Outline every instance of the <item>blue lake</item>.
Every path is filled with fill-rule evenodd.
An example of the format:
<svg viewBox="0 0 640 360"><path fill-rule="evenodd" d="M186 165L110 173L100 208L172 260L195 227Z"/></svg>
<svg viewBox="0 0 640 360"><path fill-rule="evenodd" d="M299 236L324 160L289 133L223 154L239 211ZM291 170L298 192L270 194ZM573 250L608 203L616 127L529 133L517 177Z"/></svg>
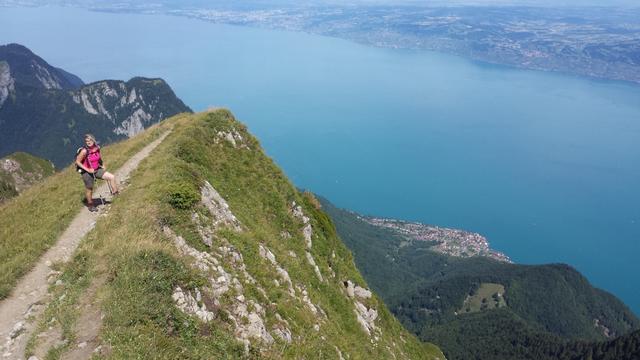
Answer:
<svg viewBox="0 0 640 360"><path fill-rule="evenodd" d="M0 8L0 43L17 42L25 45L51 63L80 76L86 82L108 78L127 79L136 75L165 78L184 101L196 111L213 106L228 106L261 141L267 152L281 165L296 185L323 194L339 206L366 213L476 231L486 235L493 247L506 253L519 263L565 262L579 269L596 285L614 293L640 314L640 288L636 277L640 272L640 95L640 86L484 65L456 57L434 53L379 49L342 40L305 34L220 25L184 18L155 15L119 15L60 8Z"/></svg>

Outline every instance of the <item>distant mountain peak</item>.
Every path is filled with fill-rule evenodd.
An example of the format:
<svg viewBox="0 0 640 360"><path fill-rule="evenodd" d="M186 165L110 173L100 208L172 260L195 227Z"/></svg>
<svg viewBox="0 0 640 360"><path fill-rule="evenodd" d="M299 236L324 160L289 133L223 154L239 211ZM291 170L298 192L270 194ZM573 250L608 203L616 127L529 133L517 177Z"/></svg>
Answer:
<svg viewBox="0 0 640 360"><path fill-rule="evenodd" d="M10 74L16 84L43 89L75 89L85 84L80 78L65 71L52 66L23 45L13 43L0 46L0 59L3 59L8 65L10 70Z"/></svg>

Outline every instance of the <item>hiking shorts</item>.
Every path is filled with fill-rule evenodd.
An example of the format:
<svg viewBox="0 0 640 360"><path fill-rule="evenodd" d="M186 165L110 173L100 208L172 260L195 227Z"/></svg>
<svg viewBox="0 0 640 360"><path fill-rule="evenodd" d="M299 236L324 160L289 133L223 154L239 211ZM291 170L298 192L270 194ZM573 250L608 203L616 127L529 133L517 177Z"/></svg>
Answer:
<svg viewBox="0 0 640 360"><path fill-rule="evenodd" d="M107 172L103 169L101 168L97 170L96 170L94 174L91 174L87 172L82 173L82 178L86 189L93 190L94 182L95 182L95 178L102 179L105 172Z"/></svg>

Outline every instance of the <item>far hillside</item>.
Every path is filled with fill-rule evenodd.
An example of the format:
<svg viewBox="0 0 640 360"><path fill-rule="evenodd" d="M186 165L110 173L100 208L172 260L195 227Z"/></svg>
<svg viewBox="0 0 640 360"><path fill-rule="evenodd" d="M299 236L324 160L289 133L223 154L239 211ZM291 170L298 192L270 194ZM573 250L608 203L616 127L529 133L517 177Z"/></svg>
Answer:
<svg viewBox="0 0 640 360"><path fill-rule="evenodd" d="M556 264L533 266L513 264L489 252L482 256L462 256L456 249L452 232L443 231L441 237L433 237L427 242L408 235L405 230L375 224L395 224L403 222L377 220L335 207L328 200L320 198L322 206L335 223L338 233L353 253L356 264L367 281L382 298L400 321L423 340L433 342L441 346L448 359L553 359L570 344L579 343L590 344L607 341L640 328L640 320L616 297L591 285L584 276L568 265ZM450 244L449 254L440 250Z"/></svg>

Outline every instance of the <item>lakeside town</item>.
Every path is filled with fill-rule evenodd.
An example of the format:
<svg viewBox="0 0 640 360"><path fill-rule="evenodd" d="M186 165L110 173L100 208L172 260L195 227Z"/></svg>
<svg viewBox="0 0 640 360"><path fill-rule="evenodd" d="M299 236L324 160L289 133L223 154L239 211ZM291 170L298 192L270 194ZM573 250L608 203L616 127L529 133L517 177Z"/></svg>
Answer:
<svg viewBox="0 0 640 360"><path fill-rule="evenodd" d="M440 227L418 223L386 218L370 217L359 216L360 219L372 225L391 230L397 234L410 240L425 241L434 243L432 250L446 255L458 257L468 257L481 256L504 262L512 263L512 260L505 254L490 248L488 240L480 234L457 229L453 229Z"/></svg>

